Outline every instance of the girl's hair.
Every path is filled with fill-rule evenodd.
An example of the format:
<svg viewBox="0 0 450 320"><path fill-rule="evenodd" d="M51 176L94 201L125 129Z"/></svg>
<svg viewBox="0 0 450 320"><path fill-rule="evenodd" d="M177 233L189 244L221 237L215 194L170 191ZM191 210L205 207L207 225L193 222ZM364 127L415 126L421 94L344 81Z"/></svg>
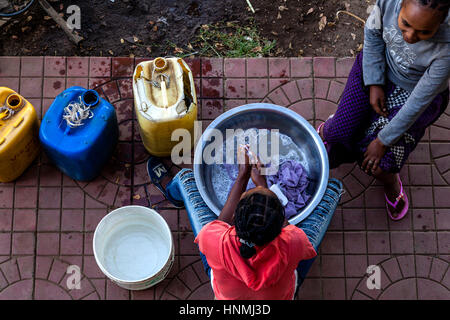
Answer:
<svg viewBox="0 0 450 320"><path fill-rule="evenodd" d="M277 197L255 192L241 199L236 209L234 219L236 231L241 243L240 249L240 253L243 258L248 259L252 257L256 252L254 245L262 246L270 242L277 237L280 233L285 219L284 214L284 208Z"/></svg>
<svg viewBox="0 0 450 320"><path fill-rule="evenodd" d="M414 0L417 2L421 5L427 7L441 11L443 11L444 14L447 14L450 7L450 0Z"/></svg>

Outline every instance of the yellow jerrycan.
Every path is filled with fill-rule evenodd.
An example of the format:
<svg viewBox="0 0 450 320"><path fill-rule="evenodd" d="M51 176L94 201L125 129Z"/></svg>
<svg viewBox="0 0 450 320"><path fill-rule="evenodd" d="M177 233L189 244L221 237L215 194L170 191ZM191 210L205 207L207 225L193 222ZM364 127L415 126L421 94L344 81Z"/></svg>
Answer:
<svg viewBox="0 0 450 320"><path fill-rule="evenodd" d="M180 141L171 141L172 132L177 129L185 129L189 131L191 136L191 148L194 143L194 123L197 118L197 100L192 72L186 63L180 58L165 58L159 57L153 60L141 62L136 66L133 78L133 90L135 107L140 133L144 146L150 154L160 157L170 156L172 148Z"/></svg>
<svg viewBox="0 0 450 320"><path fill-rule="evenodd" d="M11 182L20 176L30 165L38 155L40 151L39 134L39 121L35 110L31 103L14 91L5 87L0 87L0 182Z"/></svg>

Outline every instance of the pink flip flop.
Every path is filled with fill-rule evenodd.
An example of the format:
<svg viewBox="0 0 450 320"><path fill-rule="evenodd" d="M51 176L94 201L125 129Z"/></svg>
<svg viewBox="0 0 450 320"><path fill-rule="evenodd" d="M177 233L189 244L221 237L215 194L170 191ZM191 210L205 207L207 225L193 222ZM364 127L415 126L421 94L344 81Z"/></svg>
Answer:
<svg viewBox="0 0 450 320"><path fill-rule="evenodd" d="M320 132L325 123L324 121L323 123L322 123L318 126L316 130L320 137ZM324 139L323 141L324 145L327 145L327 143Z"/></svg>
<svg viewBox="0 0 450 320"><path fill-rule="evenodd" d="M397 174L398 181L400 185L401 191L400 189L400 193L397 197L396 200L393 204L385 194L386 204L386 208L388 215L392 220L396 221L401 220L405 216L409 209L409 201L405 192L404 191L402 182L400 178L399 174ZM398 204L399 204L402 199L404 200L405 204L403 209L400 214L396 217L393 217L389 209L389 205L396 209Z"/></svg>
<svg viewBox="0 0 450 320"><path fill-rule="evenodd" d="M320 131L325 124L326 122L327 121L333 118L334 116L334 114L331 114L326 121L322 123L318 126L316 130L320 137ZM324 145L327 145L328 144L324 139L323 141Z"/></svg>

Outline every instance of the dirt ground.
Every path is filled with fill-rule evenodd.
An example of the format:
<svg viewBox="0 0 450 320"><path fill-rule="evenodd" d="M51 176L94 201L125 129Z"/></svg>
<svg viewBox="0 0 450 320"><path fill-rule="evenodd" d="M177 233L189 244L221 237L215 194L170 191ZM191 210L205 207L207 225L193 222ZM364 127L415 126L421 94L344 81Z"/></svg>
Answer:
<svg viewBox="0 0 450 320"><path fill-rule="evenodd" d="M228 21L243 26L255 26L261 37L271 40L276 40L276 45L270 56L351 56L359 50L363 42L363 23L346 14L341 14L336 22L336 13L340 10L347 10L366 20L368 7L375 0L250 0L255 12L251 11L245 0L89 0L54 0L49 2L66 20L69 16L66 11L69 5L78 5L81 9L81 29L78 33L86 39L77 46L71 43L61 29L50 19L42 8L38 5L17 24L0 29L0 55L44 55L147 56L169 55L174 53L174 48L185 48L198 37L198 31L203 25L216 24L226 26Z"/></svg>

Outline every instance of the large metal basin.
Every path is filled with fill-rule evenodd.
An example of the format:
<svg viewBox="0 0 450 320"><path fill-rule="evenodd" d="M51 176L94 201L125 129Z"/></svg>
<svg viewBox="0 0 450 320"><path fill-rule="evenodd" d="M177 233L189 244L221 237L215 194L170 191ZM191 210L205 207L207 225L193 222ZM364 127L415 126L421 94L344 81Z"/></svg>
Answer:
<svg viewBox="0 0 450 320"><path fill-rule="evenodd" d="M242 129L244 130L252 128L267 129L278 129L281 134L288 135L299 148L308 164L308 174L310 181L307 191L312 196L305 207L288 221L292 224L296 224L306 218L320 202L325 192L327 186L329 174L329 167L327 154L325 148L321 139L314 128L302 117L296 113L284 107L271 104L261 103L255 103L238 107L224 113L213 121L204 132L196 147L194 159L194 174L198 189L203 199L210 209L218 215L223 207L224 203L221 203L213 190L212 183L212 170L214 166L206 164L202 161L204 148L212 142L210 129L218 129L225 135L225 129Z"/></svg>

